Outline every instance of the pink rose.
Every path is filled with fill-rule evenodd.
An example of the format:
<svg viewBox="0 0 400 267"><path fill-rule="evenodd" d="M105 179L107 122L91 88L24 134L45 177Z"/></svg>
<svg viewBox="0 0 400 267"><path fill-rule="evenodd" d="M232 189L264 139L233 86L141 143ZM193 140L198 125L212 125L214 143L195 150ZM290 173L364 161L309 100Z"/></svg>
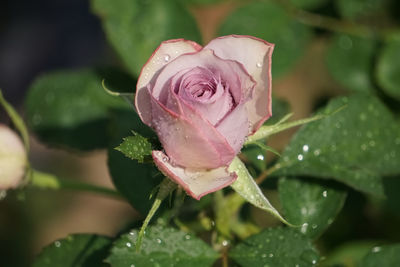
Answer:
<svg viewBox="0 0 400 267"><path fill-rule="evenodd" d="M24 146L21 140L18 135L5 125L0 124L0 190L6 190L12 188L16 188L20 183L25 174L25 170L27 163L26 154Z"/></svg>
<svg viewBox="0 0 400 267"><path fill-rule="evenodd" d="M196 199L229 185L236 180L237 174L228 172L227 167L239 152L247 136L253 134L271 115L271 57L274 45L260 39L249 36L230 35L215 39L203 48L195 42L179 39L165 41L158 47L143 68L138 80L135 104L142 121L155 130L165 151L153 151L154 162L162 172L184 188L188 194Z"/></svg>

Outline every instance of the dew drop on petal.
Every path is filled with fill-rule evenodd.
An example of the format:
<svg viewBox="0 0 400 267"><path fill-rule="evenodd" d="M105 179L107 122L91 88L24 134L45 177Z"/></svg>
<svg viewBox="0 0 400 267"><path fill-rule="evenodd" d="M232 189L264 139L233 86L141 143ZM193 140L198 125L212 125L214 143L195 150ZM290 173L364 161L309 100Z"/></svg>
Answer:
<svg viewBox="0 0 400 267"><path fill-rule="evenodd" d="M297 157L298 160L301 161L303 160L303 155L301 154L300 153Z"/></svg>
<svg viewBox="0 0 400 267"><path fill-rule="evenodd" d="M263 67L262 66L262 63L260 62L259 62L255 65L259 68Z"/></svg>
<svg viewBox="0 0 400 267"><path fill-rule="evenodd" d="M303 148L302 148L304 152L308 152L309 148L309 146L307 145L303 145Z"/></svg>
<svg viewBox="0 0 400 267"><path fill-rule="evenodd" d="M164 54L164 61L167 62L170 60L170 55L166 54L165 56Z"/></svg>

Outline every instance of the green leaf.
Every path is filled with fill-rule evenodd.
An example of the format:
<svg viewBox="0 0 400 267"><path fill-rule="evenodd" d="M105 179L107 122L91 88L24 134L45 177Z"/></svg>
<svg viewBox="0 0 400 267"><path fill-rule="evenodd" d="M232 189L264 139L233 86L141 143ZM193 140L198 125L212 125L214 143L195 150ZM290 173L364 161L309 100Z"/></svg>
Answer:
<svg viewBox="0 0 400 267"><path fill-rule="evenodd" d="M63 266L88 267L109 266L102 261L108 256L108 251L112 241L107 237L89 234L77 234L75 235L71 235L62 240L58 240L44 248L34 262L33 267L46 267Z"/></svg>
<svg viewBox="0 0 400 267"><path fill-rule="evenodd" d="M327 66L334 79L343 86L353 91L373 91L374 87L371 78L371 73L374 57L374 52L376 45L374 40L357 37L341 34L337 34L334 38L328 49L326 59Z"/></svg>
<svg viewBox="0 0 400 267"><path fill-rule="evenodd" d="M121 152L130 159L137 160L141 163L143 162L145 156L150 156L152 151L152 147L150 142L145 138L142 136L138 134L134 133L134 136L130 136L123 138L124 141L117 147L115 149Z"/></svg>
<svg viewBox="0 0 400 267"><path fill-rule="evenodd" d="M150 140L153 138L154 134L151 129L142 123L136 112L127 110L125 111L115 111L113 114L110 128L113 129L113 134L108 152L108 166L114 184L120 193L126 197L134 208L138 210L141 214L145 215L151 207L152 202L149 198L154 187L156 187L162 181L162 176L155 166L152 164L144 164L128 158L114 148L120 144L123 138L130 134L134 131Z"/></svg>
<svg viewBox="0 0 400 267"><path fill-rule="evenodd" d="M312 33L310 28L291 19L285 10L277 4L272 2L257 1L238 8L229 16L222 25L219 31L219 35L239 34L256 36L257 37L276 44L272 61L272 76L277 77L286 73L303 54L311 38Z"/></svg>
<svg viewBox="0 0 400 267"><path fill-rule="evenodd" d="M347 103L347 107L340 112L304 126L298 131L284 151L279 162L281 169L271 174L280 176L289 175L299 176L303 175L321 178L331 178L348 185L358 190L378 196L384 196L381 176L393 175L400 172L400 127L388 109L374 96L361 94L348 97L341 97L332 100L322 112L329 112Z"/></svg>
<svg viewBox="0 0 400 267"><path fill-rule="evenodd" d="M202 5L210 5L219 3L228 0L178 0L181 2L185 4L192 5L197 5L201 6Z"/></svg>
<svg viewBox="0 0 400 267"><path fill-rule="evenodd" d="M320 7L324 5L329 1L327 0L290 0L290 3L295 6L301 8L310 9L314 9Z"/></svg>
<svg viewBox="0 0 400 267"><path fill-rule="evenodd" d="M138 235L138 231L134 230L127 234L122 235L114 244L110 254L107 260L113 267L140 266L164 266L185 267L189 266L194 267L212 266L213 262L218 258L218 254L209 247L206 243L194 236L177 230L173 228L157 226L153 226L146 229L141 250L138 253L135 248L136 242Z"/></svg>
<svg viewBox="0 0 400 267"><path fill-rule="evenodd" d="M134 86L135 81L123 74L117 71L106 70L107 74L102 70L84 69L77 71L60 71L48 73L39 77L32 85L28 93L26 100L26 106L27 120L31 128L36 134L39 139L49 145L62 146L83 150L88 150L98 148L106 148L108 141L108 135L107 130L109 119L109 111L112 109L126 109L130 107L122 100L117 97L110 96L104 91L101 85L102 80L106 75L111 83L114 74L125 77L126 84L123 86L130 87Z"/></svg>
<svg viewBox="0 0 400 267"><path fill-rule="evenodd" d="M289 228L268 228L262 232L246 239L231 250L229 254L233 259L243 267L266 266L300 266L304 267L309 266L313 266L318 262L319 258L318 252L311 244L310 240L293 229Z"/></svg>
<svg viewBox="0 0 400 267"><path fill-rule="evenodd" d="M379 56L376 70L377 80L379 84L386 93L390 96L400 101L400 39L389 41L385 46L384 46Z"/></svg>
<svg viewBox="0 0 400 267"><path fill-rule="evenodd" d="M229 167L229 171L237 174L238 178L231 186L235 191L250 203L257 207L270 213L286 224L290 225L279 213L270 203L256 183L244 164L238 157L235 157Z"/></svg>
<svg viewBox="0 0 400 267"><path fill-rule="evenodd" d="M188 12L180 2L176 1L152 0L154 1L140 0L133 1L131 0L91 0L92 11L101 18L101 20L108 39L132 74L139 75L141 68L161 42L170 39L183 38L199 42L201 38L194 19Z"/></svg>
<svg viewBox="0 0 400 267"><path fill-rule="evenodd" d="M354 19L360 18L364 18L368 17L369 18L375 14L382 13L383 9L384 9L388 2L387 0L337 0L333 1L342 17Z"/></svg>
<svg viewBox="0 0 400 267"><path fill-rule="evenodd" d="M369 252L376 242L372 241L368 241L362 240L364 241L355 241L346 243L336 248L329 254L327 256L323 266L338 266L355 267L358 262L360 262L363 257Z"/></svg>
<svg viewBox="0 0 400 267"><path fill-rule="evenodd" d="M253 144L258 142L259 140L268 138L270 136L285 130L301 125L316 121L332 115L346 108L346 105L342 105L344 106L339 107L335 110L332 110L328 112L317 114L311 117L294 121L285 122L292 116L292 113L286 115L279 121L273 125L264 125L257 130L257 132L251 136L248 137L245 143L245 145Z"/></svg>
<svg viewBox="0 0 400 267"><path fill-rule="evenodd" d="M284 215L288 221L295 225L302 225L302 227L297 229L302 233L311 238L315 238L321 235L332 222L343 207L346 197L346 192L336 184L308 179L290 178L280 178L278 185L279 195Z"/></svg>
<svg viewBox="0 0 400 267"><path fill-rule="evenodd" d="M0 104L5 110L18 131L21 135L23 140L26 151L29 152L29 135L25 123L21 117L11 104L7 102L3 96L1 89L0 90Z"/></svg>
<svg viewBox="0 0 400 267"><path fill-rule="evenodd" d="M372 249L363 259L359 265L361 267L373 267L377 266L382 267L386 267L399 266L400 262L400 244L393 244L391 245L379 246L372 248Z"/></svg>

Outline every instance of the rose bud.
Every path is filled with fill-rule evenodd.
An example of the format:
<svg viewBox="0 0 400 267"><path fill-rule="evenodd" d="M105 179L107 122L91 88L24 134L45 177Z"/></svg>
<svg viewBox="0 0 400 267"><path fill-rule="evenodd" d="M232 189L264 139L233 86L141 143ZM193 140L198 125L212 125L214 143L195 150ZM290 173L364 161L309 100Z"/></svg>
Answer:
<svg viewBox="0 0 400 267"><path fill-rule="evenodd" d="M23 144L21 140L18 135L5 125L0 124L0 190L6 190L12 188L16 188L20 183L25 174L25 170L27 161L25 149Z"/></svg>
<svg viewBox="0 0 400 267"><path fill-rule="evenodd" d="M156 165L164 174L183 187L187 193L196 199L234 183L237 177L235 172L230 173L226 168L240 151L247 136L253 134L271 115L271 56L275 45L254 37L248 36L229 35L215 39L204 47L192 41L177 39L163 42L155 51L143 68L138 80L135 104L140 117L143 122L155 130L165 151L153 151L153 157Z"/></svg>

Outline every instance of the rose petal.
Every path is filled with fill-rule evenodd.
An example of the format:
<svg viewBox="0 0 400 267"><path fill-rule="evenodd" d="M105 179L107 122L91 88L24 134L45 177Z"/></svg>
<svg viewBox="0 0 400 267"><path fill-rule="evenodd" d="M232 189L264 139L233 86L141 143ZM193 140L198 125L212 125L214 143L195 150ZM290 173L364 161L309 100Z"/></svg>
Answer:
<svg viewBox="0 0 400 267"><path fill-rule="evenodd" d="M231 35L229 36L220 37L211 41L204 49L212 49L216 55L224 59L235 60L241 63L257 83L253 95L253 99L246 104L247 108L248 116L250 123L254 126L249 130L252 135L262 124L266 120L272 115L271 100L271 58L274 47L274 45L263 40L250 36Z"/></svg>
<svg viewBox="0 0 400 267"><path fill-rule="evenodd" d="M220 155L217 150L204 134L202 130L195 124L181 115L175 113L165 107L158 101L152 97L153 126L156 131L165 151L174 163L183 166L190 168L205 169L210 169L220 167L223 163Z"/></svg>
<svg viewBox="0 0 400 267"><path fill-rule="evenodd" d="M203 196L210 193L214 192L227 186L233 183L237 178L237 176L235 172L229 173L226 167L222 167L214 169L201 171L193 171L176 166L171 165L167 156L163 152L159 151L153 151L152 154L155 163L160 170L162 172L168 177L183 187L184 189L189 195L198 200Z"/></svg>
<svg viewBox="0 0 400 267"><path fill-rule="evenodd" d="M21 140L16 133L6 126L0 123L0 190L6 190L12 188L16 188L19 184L24 176L27 161L25 149L23 144Z"/></svg>
<svg viewBox="0 0 400 267"><path fill-rule="evenodd" d="M204 49L196 53L183 55L177 58L161 70L152 88L152 95L159 101L169 88L169 81L174 75L183 70L188 69L192 69L198 67L202 67L208 69L213 72L218 72L223 80L229 84L231 93L235 101L238 103L248 99L252 94L255 83L254 81L241 64L235 61L227 60L223 60L215 55L213 51L208 49Z"/></svg>
<svg viewBox="0 0 400 267"><path fill-rule="evenodd" d="M201 50L201 46L195 42L182 39L175 39L162 42L160 46L156 50L147 62L143 67L139 76L137 84L135 103L138 113L144 123L148 125L151 123L151 103L146 86L153 78L156 73L167 64L177 57L183 54L195 52Z"/></svg>
<svg viewBox="0 0 400 267"><path fill-rule="evenodd" d="M221 164L218 166L225 165L229 165L237 153L230 144L225 136L220 133L207 119L205 119L203 115L194 109L184 101L179 101L180 107L185 117L186 118L200 129L204 134L204 135L217 151L220 156L220 160ZM235 135L237 133L231 133L231 135ZM245 136L244 134L243 141L244 141Z"/></svg>
<svg viewBox="0 0 400 267"><path fill-rule="evenodd" d="M170 88L166 102L166 107L174 111L178 109L177 113L185 115L181 113L181 107L177 107L177 102L180 102L180 99L195 109L198 113L202 114L202 118L208 120L212 125L216 125L232 108L233 104L233 100L229 90L224 89L221 84L218 83L215 94L205 101L195 101L194 97L188 96L189 92L184 92L185 78L189 80L188 76L192 73L204 72L203 75L205 80L210 80L215 78L209 70L197 67L191 70L184 70L176 74L171 80ZM178 87L179 93L175 92L176 87Z"/></svg>
<svg viewBox="0 0 400 267"><path fill-rule="evenodd" d="M246 108L245 104L241 104L234 109L231 113L226 116L216 128L225 138L233 149L235 155L240 151L242 147L246 137L248 133L249 123L247 116Z"/></svg>

